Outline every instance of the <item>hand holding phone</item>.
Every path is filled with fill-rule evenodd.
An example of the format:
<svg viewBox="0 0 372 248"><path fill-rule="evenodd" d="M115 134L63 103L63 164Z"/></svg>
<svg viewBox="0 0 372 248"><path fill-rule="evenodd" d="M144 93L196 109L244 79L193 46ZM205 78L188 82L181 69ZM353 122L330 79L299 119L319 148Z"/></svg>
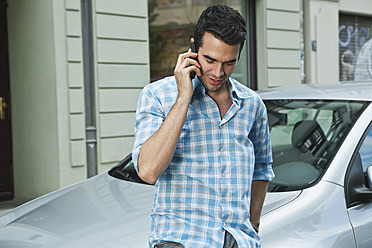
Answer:
<svg viewBox="0 0 372 248"><path fill-rule="evenodd" d="M178 97L184 99L188 99L192 97L193 92L193 88L192 79L194 79L196 75L201 75L201 67L199 63L198 63L196 50L194 44L192 44L188 51L179 55L177 61L174 71L175 78L177 83ZM191 37L191 42L195 41Z"/></svg>

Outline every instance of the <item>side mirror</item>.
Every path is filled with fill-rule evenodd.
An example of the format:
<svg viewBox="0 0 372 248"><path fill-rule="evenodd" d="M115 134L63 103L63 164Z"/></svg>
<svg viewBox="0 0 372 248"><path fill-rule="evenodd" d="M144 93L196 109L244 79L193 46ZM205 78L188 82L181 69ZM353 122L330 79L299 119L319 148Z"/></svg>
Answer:
<svg viewBox="0 0 372 248"><path fill-rule="evenodd" d="M349 208L356 205L362 202L368 201L372 201L372 192L371 188L372 182L372 166L369 166L366 171L367 175L367 180L369 183L368 189L367 187L364 173L360 154L358 152L354 157L352 164L349 166L345 180L345 195L348 209Z"/></svg>
<svg viewBox="0 0 372 248"><path fill-rule="evenodd" d="M366 171L367 180L368 182L369 188L372 192L372 165L368 167Z"/></svg>
<svg viewBox="0 0 372 248"><path fill-rule="evenodd" d="M118 179L145 184L149 184L148 183L142 180L138 175L134 167L131 154L130 154L108 171L109 175Z"/></svg>

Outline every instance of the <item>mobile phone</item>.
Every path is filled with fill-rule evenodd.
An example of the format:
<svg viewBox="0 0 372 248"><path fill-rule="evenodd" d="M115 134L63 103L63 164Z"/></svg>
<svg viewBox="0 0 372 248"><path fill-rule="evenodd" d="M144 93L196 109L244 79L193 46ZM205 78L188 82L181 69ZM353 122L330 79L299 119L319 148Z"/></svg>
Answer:
<svg viewBox="0 0 372 248"><path fill-rule="evenodd" d="M196 50L194 42L191 42L191 46L190 47L192 52L196 53ZM191 79L194 79L196 75L196 72L194 71L193 70L190 74ZM197 60L198 59L192 58L193 59Z"/></svg>

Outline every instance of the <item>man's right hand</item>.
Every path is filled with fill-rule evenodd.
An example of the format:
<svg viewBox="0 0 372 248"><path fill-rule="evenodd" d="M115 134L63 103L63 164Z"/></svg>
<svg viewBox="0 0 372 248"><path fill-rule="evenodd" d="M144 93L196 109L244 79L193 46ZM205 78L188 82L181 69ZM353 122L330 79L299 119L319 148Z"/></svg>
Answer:
<svg viewBox="0 0 372 248"><path fill-rule="evenodd" d="M192 96L193 92L193 87L190 75L191 71L195 71L198 76L202 76L201 75L200 65L196 59L199 54L192 52L190 48L187 52L179 55L176 66L174 72L177 84L178 92L178 99L183 99L189 102Z"/></svg>

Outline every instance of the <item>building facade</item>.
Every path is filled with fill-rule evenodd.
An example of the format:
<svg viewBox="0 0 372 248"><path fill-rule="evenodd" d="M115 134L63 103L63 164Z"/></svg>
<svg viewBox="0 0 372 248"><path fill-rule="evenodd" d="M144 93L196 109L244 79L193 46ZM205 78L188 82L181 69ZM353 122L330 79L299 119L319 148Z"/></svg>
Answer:
<svg viewBox="0 0 372 248"><path fill-rule="evenodd" d="M137 99L142 88L153 80L172 74L177 55L188 49L193 27L200 13L206 6L216 3L227 4L239 10L247 19L249 36L239 63L233 76L254 90L305 83L327 83L358 79L354 75L355 68L363 69L354 59L361 49L368 55L368 46L362 46L370 39L369 22L372 11L372 2L368 0L229 0L222 1L204 0L51 0L1 0L1 17L0 22L1 40L6 40L1 45L0 122L1 143L0 200L16 199L27 200L80 181L107 170L131 152L134 136L134 127ZM358 27L362 22L364 30Z"/></svg>
<svg viewBox="0 0 372 248"><path fill-rule="evenodd" d="M304 45L305 67L305 83L330 83L340 81L372 80L371 46L369 41L372 37L372 2L367 0L304 0Z"/></svg>

